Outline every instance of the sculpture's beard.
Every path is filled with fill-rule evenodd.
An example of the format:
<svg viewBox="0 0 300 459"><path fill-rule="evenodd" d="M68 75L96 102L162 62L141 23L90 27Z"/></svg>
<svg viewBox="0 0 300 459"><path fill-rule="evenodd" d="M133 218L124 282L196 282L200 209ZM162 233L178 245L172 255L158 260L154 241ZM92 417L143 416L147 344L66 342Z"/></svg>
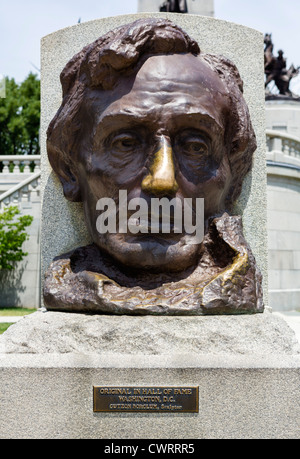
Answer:
<svg viewBox="0 0 300 459"><path fill-rule="evenodd" d="M128 267L158 272L163 272L167 271L174 272L182 271L196 264L199 258L200 244L193 241L193 236L187 235L161 235L151 235L141 234L137 235L123 234L108 234L99 236L95 242L98 247L106 252L124 267Z"/></svg>

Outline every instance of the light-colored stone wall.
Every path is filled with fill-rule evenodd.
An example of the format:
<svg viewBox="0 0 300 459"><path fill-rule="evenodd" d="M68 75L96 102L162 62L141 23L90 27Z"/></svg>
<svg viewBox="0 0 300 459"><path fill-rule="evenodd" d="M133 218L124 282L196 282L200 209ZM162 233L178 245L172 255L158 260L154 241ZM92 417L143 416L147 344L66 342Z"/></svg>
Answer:
<svg viewBox="0 0 300 459"><path fill-rule="evenodd" d="M297 154L287 155L281 141L275 141L272 151L267 154L268 164L267 170L268 222L269 277L269 305L275 311L286 310L296 310L300 308L300 159ZM284 134L291 134L300 140L300 103L295 101L266 101L266 129L278 131Z"/></svg>
<svg viewBox="0 0 300 459"><path fill-rule="evenodd" d="M298 152L286 152L282 141L275 141L272 152L266 154L269 161L268 168L268 223L269 245L269 291L270 305L275 310L291 310L300 308L300 267L299 263L300 247L300 157ZM300 103L296 101L273 100L266 102L266 129L278 131L283 134L289 134L298 139L298 149L300 140ZM281 168L278 163L282 164ZM271 163L275 163L272 167Z"/></svg>
<svg viewBox="0 0 300 459"><path fill-rule="evenodd" d="M61 88L59 76L66 63L85 46L112 29L140 18L149 17L163 17L171 19L197 40L202 51L222 55L230 59L237 65L244 83L244 95L248 104L257 139L258 147L255 153L253 170L245 179L242 193L236 205L235 213L243 215L244 231L246 238L250 244L264 277L264 291L266 304L268 290L266 192L265 120L263 66L263 35L255 30L231 23L202 16L182 14L161 13L145 14L139 14L100 19L76 25L56 32L43 38L41 45L41 58L42 72L41 81L42 103L41 129L42 175L42 276L54 257L71 249L90 242L85 226L81 204L71 203L64 199L59 181L52 171L47 159L46 146L46 129L61 104ZM251 43L250 47L241 46L241 43Z"/></svg>
<svg viewBox="0 0 300 459"><path fill-rule="evenodd" d="M300 103L297 101L271 100L273 101L266 101L266 129L271 129L291 134L300 138Z"/></svg>

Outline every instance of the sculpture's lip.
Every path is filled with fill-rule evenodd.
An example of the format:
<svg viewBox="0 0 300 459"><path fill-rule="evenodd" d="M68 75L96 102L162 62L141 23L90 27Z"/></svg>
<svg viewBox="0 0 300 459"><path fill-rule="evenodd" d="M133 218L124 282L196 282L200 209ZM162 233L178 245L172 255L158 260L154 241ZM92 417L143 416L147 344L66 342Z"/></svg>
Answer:
<svg viewBox="0 0 300 459"><path fill-rule="evenodd" d="M170 219L170 222L155 222L154 224L152 220L144 221L140 222L139 229L140 227L140 232L145 232L145 234L178 234L182 233L182 227L178 225L174 224L176 223Z"/></svg>
<svg viewBox="0 0 300 459"><path fill-rule="evenodd" d="M148 231L147 233L145 232L140 232L137 234L133 234L131 233L132 242L136 242L137 240L141 240L145 242L147 241L150 242L159 242L161 243L165 241L167 243L171 242L176 243L183 237L185 236L185 233L176 233L172 232L164 233L162 231L154 233L155 232Z"/></svg>

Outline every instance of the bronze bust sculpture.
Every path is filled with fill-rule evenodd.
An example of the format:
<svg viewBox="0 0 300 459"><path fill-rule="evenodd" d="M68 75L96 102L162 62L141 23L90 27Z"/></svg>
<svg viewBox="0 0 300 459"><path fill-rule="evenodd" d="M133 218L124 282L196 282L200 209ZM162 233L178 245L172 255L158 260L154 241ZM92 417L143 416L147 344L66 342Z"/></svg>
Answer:
<svg viewBox="0 0 300 459"><path fill-rule="evenodd" d="M82 202L87 226L93 243L56 257L45 276L44 299L47 310L125 314L158 314L181 315L254 313L263 311L261 275L251 251L243 236L241 217L231 215L233 204L240 193L244 177L250 171L256 142L247 106L243 97L243 84L235 65L223 57L201 53L198 44L180 28L167 19L141 19L110 32L86 47L67 64L61 75L63 103L48 128L47 147L50 164L60 179L66 198L71 201ZM151 228L150 216L146 216L147 224L138 233L129 224L121 229L120 221L128 201L139 199L150 205L150 200L163 198L181 203L187 199L192 201L191 214L194 222L198 211L193 202L199 198L204 199L204 237L200 240L184 228L180 233L175 227L174 214L170 218L169 232L164 231L158 215L156 229ZM99 231L99 221L104 224L104 207L99 207L99 201L115 203L115 231ZM128 220L133 216L133 209L128 207ZM127 198L121 203L120 189Z"/></svg>

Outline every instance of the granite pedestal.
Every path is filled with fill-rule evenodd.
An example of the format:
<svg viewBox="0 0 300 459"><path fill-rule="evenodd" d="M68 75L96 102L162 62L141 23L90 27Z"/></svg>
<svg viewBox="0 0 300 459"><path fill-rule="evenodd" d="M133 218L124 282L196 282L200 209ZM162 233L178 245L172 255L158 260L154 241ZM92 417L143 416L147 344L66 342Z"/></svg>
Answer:
<svg viewBox="0 0 300 459"><path fill-rule="evenodd" d="M241 439L300 438L299 426L300 404L300 349L294 333L283 320L269 313L252 316L192 317L155 317L97 316L51 312L36 312L11 326L0 339L0 438L38 438L171 439L217 439L228 438ZM93 413L93 386L199 386L199 413Z"/></svg>

